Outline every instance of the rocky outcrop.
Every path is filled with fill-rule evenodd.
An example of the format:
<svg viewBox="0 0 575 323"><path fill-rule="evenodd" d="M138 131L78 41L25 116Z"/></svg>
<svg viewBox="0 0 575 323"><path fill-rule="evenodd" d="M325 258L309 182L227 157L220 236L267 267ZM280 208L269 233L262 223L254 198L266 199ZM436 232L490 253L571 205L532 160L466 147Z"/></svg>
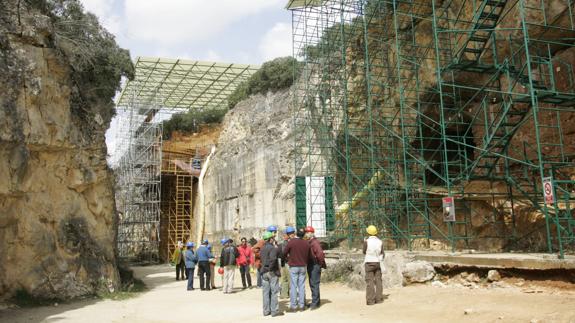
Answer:
<svg viewBox="0 0 575 323"><path fill-rule="evenodd" d="M271 224L280 225L293 224L295 220L294 210L293 161L293 143L292 138L293 120L289 110L291 99L288 89L265 95L255 95L241 102L225 116L216 152L212 159L204 180L206 217L205 232L208 237L220 237L225 234L233 237L242 236L259 236L258 232Z"/></svg>
<svg viewBox="0 0 575 323"><path fill-rule="evenodd" d="M94 293L101 288L109 290L115 289L119 281L115 257L115 211L112 175L107 165L104 133L109 124L110 118L78 103L84 89L73 78L75 71L70 65L69 59L55 44L54 28L51 19L24 1L3 1L0 10L0 156L0 258L0 298L8 298L17 292L41 299L66 299ZM102 105L111 104L111 97L101 97Z"/></svg>
<svg viewBox="0 0 575 323"><path fill-rule="evenodd" d="M427 262L423 261L415 261L406 264L402 271L404 279L407 284L412 283L421 283L429 281L433 279L435 275L435 270L431 264Z"/></svg>

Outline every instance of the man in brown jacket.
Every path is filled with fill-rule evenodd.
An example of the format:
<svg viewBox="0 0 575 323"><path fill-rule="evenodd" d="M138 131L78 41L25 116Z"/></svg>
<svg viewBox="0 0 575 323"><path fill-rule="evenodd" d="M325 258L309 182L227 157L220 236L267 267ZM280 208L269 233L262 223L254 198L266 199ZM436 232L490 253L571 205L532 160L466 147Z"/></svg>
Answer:
<svg viewBox="0 0 575 323"><path fill-rule="evenodd" d="M261 239L256 244L252 246L252 251L254 255L254 265L257 271L257 275L256 273L257 279L257 288L261 288L262 286L261 262L261 258L260 256L261 250L265 244L265 240Z"/></svg>
<svg viewBox="0 0 575 323"><path fill-rule="evenodd" d="M308 242L303 239L305 233L303 229L297 230L297 238L289 240L288 244L283 251L284 257L287 257L291 279L290 284L290 307L288 311L293 313L298 309L301 311L305 310L305 282L307 265L310 259L310 247Z"/></svg>

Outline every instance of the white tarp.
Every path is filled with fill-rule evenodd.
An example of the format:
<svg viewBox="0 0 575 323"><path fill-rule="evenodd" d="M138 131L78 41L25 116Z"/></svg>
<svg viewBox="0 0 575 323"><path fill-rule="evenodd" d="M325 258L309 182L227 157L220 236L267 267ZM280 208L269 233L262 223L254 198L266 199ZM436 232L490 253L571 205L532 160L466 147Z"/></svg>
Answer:
<svg viewBox="0 0 575 323"><path fill-rule="evenodd" d="M326 228L326 216L325 193L325 177L306 177L306 225L311 226L315 229L315 235L318 237L327 237Z"/></svg>

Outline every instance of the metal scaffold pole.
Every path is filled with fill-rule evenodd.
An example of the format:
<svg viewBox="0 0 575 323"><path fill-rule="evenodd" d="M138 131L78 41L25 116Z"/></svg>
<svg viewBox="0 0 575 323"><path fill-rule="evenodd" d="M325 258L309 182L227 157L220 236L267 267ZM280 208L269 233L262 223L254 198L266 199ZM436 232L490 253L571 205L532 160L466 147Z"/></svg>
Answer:
<svg viewBox="0 0 575 323"><path fill-rule="evenodd" d="M498 241L501 251L516 250L558 252L560 257L574 250L575 156L574 135L564 121L573 118L575 111L575 84L572 60L569 53L575 50L572 38L575 34L572 1L565 0L551 9L547 1L504 0L424 1L354 0L293 1L287 5L292 14L293 54L305 67L296 85L294 107L296 176L321 176L332 178L336 220L329 237L334 240L346 240L353 247L368 223L380 226L386 242L400 248L425 249L438 244L447 249L481 248L485 241ZM533 214L529 226L518 214Z"/></svg>

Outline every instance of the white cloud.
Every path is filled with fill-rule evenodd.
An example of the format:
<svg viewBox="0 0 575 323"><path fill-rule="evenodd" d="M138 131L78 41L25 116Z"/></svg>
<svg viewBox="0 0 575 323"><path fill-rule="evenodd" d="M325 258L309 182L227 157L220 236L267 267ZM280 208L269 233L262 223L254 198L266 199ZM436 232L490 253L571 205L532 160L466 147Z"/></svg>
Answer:
<svg viewBox="0 0 575 323"><path fill-rule="evenodd" d="M219 62L222 61L222 57L216 51L212 50L208 50L208 51L204 57L199 60L202 60L215 62Z"/></svg>
<svg viewBox="0 0 575 323"><path fill-rule="evenodd" d="M264 35L261 41L259 46L260 54L265 61L278 57L292 55L292 36L291 25L284 23L278 23Z"/></svg>
<svg viewBox="0 0 575 323"><path fill-rule="evenodd" d="M80 0L86 10L95 14L98 18L101 24L112 34L117 35L122 29L122 19L118 14L114 12L114 2L117 0Z"/></svg>
<svg viewBox="0 0 575 323"><path fill-rule="evenodd" d="M255 14L266 9L283 5L284 0L171 0L125 0L125 17L129 34L135 39L164 44L178 44L211 38L231 24L245 17Z"/></svg>

